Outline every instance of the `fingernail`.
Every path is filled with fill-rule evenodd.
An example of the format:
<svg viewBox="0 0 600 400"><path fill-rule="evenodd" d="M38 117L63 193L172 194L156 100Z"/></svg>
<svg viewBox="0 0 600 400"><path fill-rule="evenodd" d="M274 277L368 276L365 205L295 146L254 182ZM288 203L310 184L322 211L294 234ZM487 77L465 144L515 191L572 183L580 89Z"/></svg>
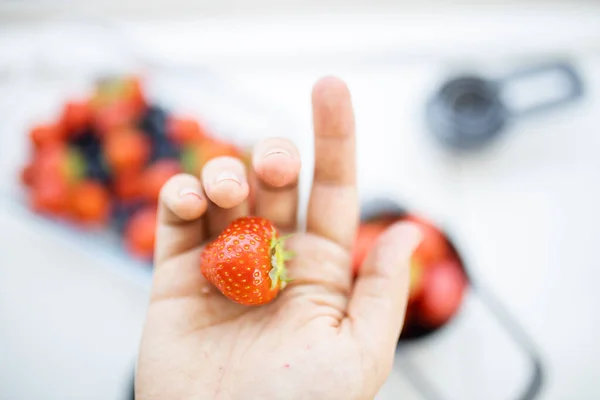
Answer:
<svg viewBox="0 0 600 400"><path fill-rule="evenodd" d="M188 195L192 195L202 199L202 195L201 194L198 190L191 188L184 188L179 192L179 196L182 198Z"/></svg>
<svg viewBox="0 0 600 400"><path fill-rule="evenodd" d="M267 152L264 157L265 158L267 158L273 155L283 155L289 157L291 157L291 155L288 151L278 148L274 149L272 149Z"/></svg>
<svg viewBox="0 0 600 400"><path fill-rule="evenodd" d="M241 185L242 181L237 175L229 171L224 171L217 177L216 184L226 181L233 181Z"/></svg>

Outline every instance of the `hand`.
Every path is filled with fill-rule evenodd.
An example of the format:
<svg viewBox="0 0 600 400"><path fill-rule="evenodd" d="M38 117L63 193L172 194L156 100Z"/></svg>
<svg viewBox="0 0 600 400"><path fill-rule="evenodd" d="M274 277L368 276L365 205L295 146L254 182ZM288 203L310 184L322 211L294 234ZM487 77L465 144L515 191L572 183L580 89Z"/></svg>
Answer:
<svg viewBox="0 0 600 400"><path fill-rule="evenodd" d="M313 87L313 104L315 143L314 179L307 213L306 232L298 232L285 243L297 256L287 264L291 281L273 302L259 307L242 306L226 298L205 280L200 271L200 256L204 243L217 235L234 219L249 213L248 179L257 179L253 214L268 218L282 230L295 231L300 163L299 152L290 141L279 138L265 139L254 148L252 170L247 176L241 161L224 157L211 160L203 169L202 182L189 175L175 176L162 188L159 212L153 286L142 339L136 374L136 399L225 399L229 400L312 399L373 399L392 368L396 344L403 322L408 290L409 259L419 240L418 228L406 223L395 224L385 232L367 258L357 278L352 279L350 254L359 220L355 165L354 117L349 92L344 83L335 78L324 78Z"/></svg>

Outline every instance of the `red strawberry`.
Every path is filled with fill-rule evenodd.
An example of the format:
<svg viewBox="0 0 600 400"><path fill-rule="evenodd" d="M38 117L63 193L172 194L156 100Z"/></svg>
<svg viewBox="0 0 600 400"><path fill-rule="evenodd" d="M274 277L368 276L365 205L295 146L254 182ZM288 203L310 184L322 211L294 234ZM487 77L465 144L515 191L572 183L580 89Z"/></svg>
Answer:
<svg viewBox="0 0 600 400"><path fill-rule="evenodd" d="M155 243L155 237L157 218L157 212L156 207L148 206L137 211L128 222L125 231L125 244L130 253L137 257L148 260L152 259Z"/></svg>
<svg viewBox="0 0 600 400"><path fill-rule="evenodd" d="M35 126L30 132L29 135L31 140L36 148L40 148L47 145L51 145L64 142L66 136L66 132L61 124L47 124Z"/></svg>
<svg viewBox="0 0 600 400"><path fill-rule="evenodd" d="M51 214L57 216L65 216L68 208L69 199L68 194L68 187L65 180L57 175L48 175L43 179L36 179L32 188L30 200L32 209L43 214Z"/></svg>
<svg viewBox="0 0 600 400"><path fill-rule="evenodd" d="M94 224L102 224L106 223L109 216L110 202L110 194L106 188L100 183L92 181L84 181L71 188L70 197L70 209L72 214L75 219L84 223Z"/></svg>
<svg viewBox="0 0 600 400"><path fill-rule="evenodd" d="M136 171L126 171L120 174L113 177L112 189L115 195L119 200L126 201L133 200L140 196L140 173Z"/></svg>
<svg viewBox="0 0 600 400"><path fill-rule="evenodd" d="M172 117L168 119L167 132L168 138L176 144L182 146L192 143L196 143L209 136L196 120L189 118L184 118Z"/></svg>
<svg viewBox="0 0 600 400"><path fill-rule="evenodd" d="M279 237L277 230L268 219L257 217L242 217L232 222L215 241L207 245L201 256L201 271L208 281L217 287L225 296L238 303L245 305L259 305L268 303L275 298L288 281L286 274L285 261L291 258L292 254L284 250L284 238Z"/></svg>
<svg viewBox="0 0 600 400"><path fill-rule="evenodd" d="M141 171L145 165L150 155L151 146L147 137L142 133L133 129L124 129L112 133L106 137L104 145L105 156L112 171L117 174L121 174L125 172L137 171Z"/></svg>
<svg viewBox="0 0 600 400"><path fill-rule="evenodd" d="M143 173L140 180L140 188L142 196L147 200L155 203L158 202L160 191L163 185L173 176L181 172L181 167L179 161L166 159L164 160L158 161L147 168Z"/></svg>
<svg viewBox="0 0 600 400"><path fill-rule="evenodd" d="M89 101L70 101L65 104L62 115L61 120L63 126L71 136L79 134L87 127L89 126L92 120L92 110Z"/></svg>

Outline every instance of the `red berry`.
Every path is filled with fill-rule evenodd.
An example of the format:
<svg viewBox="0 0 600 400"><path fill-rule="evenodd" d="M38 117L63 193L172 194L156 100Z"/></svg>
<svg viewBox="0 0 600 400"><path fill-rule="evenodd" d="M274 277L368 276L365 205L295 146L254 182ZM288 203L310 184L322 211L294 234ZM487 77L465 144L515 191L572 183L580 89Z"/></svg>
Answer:
<svg viewBox="0 0 600 400"><path fill-rule="evenodd" d="M104 149L106 159L112 171L117 174L134 171L141 171L144 167L150 155L151 146L147 137L137 130L131 129L124 129L117 132L112 133L105 138Z"/></svg>
<svg viewBox="0 0 600 400"><path fill-rule="evenodd" d="M58 176L54 175L46 175L45 179L36 179L32 188L30 200L32 209L39 213L50 214L63 217L67 212L69 200L69 194L68 187L65 180Z"/></svg>
<svg viewBox="0 0 600 400"><path fill-rule="evenodd" d="M192 143L196 143L209 136L208 134L200 125L196 120L189 118L184 118L172 117L168 119L167 134L170 140L180 146L184 146Z"/></svg>
<svg viewBox="0 0 600 400"><path fill-rule="evenodd" d="M423 286L419 304L420 316L420 320L426 325L433 328L438 327L447 322L458 310L462 302L466 285L466 279L458 263L453 261L447 261L432 265L424 271L423 280Z"/></svg>
<svg viewBox="0 0 600 400"><path fill-rule="evenodd" d="M157 212L156 207L148 206L137 211L129 220L125 229L125 244L130 253L135 256L147 260L152 259L155 245L155 236L157 220Z"/></svg>
<svg viewBox="0 0 600 400"><path fill-rule="evenodd" d="M154 203L158 202L160 191L163 185L173 176L181 172L181 167L179 162L174 160L167 160L169 159L156 162L146 169L142 175L140 181L140 186L141 195L147 200Z"/></svg>
<svg viewBox="0 0 600 400"><path fill-rule="evenodd" d="M100 183L92 181L84 181L72 186L70 194L70 209L71 213L76 220L86 223L104 224L107 220L109 216L110 204L110 194L106 188Z"/></svg>
<svg viewBox="0 0 600 400"><path fill-rule="evenodd" d="M136 171L125 171L120 174L113 177L112 189L117 199L124 201L134 200L140 196L140 184L141 174Z"/></svg>
<svg viewBox="0 0 600 400"><path fill-rule="evenodd" d="M69 134L71 136L82 133L91 123L93 114L89 101L70 101L65 104L63 111L61 120L63 126Z"/></svg>
<svg viewBox="0 0 600 400"><path fill-rule="evenodd" d="M111 134L114 131L126 128L131 125L135 117L135 110L132 110L131 106L125 102L119 101L120 102L111 103L100 107L95 111L93 120L95 128L102 136Z"/></svg>
<svg viewBox="0 0 600 400"><path fill-rule="evenodd" d="M201 256L201 271L208 281L218 288L227 298L244 305L259 305L268 303L274 299L285 285L288 280L286 274L285 261L291 257L291 253L284 250L283 238L280 238L276 229L269 220L258 217L242 217L232 222L215 241L207 245Z"/></svg>
<svg viewBox="0 0 600 400"><path fill-rule="evenodd" d="M40 149L39 148L64 142L66 138L66 132L63 127L59 124L42 124L34 127L30 132L30 139L36 148Z"/></svg>
<svg viewBox="0 0 600 400"><path fill-rule="evenodd" d="M32 163L25 165L21 170L20 176L20 180L22 184L28 187L32 186L35 178L35 165Z"/></svg>

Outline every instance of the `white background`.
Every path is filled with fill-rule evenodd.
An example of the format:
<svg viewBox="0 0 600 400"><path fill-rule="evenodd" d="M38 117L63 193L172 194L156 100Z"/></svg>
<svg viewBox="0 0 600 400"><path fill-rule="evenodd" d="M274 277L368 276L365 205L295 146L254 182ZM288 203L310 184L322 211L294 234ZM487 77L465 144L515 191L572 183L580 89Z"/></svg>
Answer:
<svg viewBox="0 0 600 400"><path fill-rule="evenodd" d="M600 352L595 340L600 329L596 283L600 277L594 244L600 236L598 221L600 162L600 72L600 8L588 3L575 5L540 3L503 5L369 14L223 19L211 19L201 7L182 21L131 20L131 11L122 19L70 16L2 4L0 35L0 152L2 199L0 206L0 399L117 399L125 393L133 364L146 301L146 276L107 245L65 230L57 230L27 213L19 203L14 176L25 155L23 133L29 123L52 115L63 97L83 90L101 65L118 70L143 63L180 83L194 70L194 83L160 92L175 103L208 113L227 132L245 137L276 134L295 138L304 155L303 200L310 182L311 148L309 95L312 82L323 74L336 73L348 81L355 101L359 139L360 187L365 198L384 193L442 222L454 235L473 274L497 294L535 340L544 357L547 373L542 399L597 399L600 389L596 382ZM436 148L423 127L422 108L428 94L448 73L468 68L490 75L556 57L567 57L576 64L586 83L586 99L555 114L518 122L495 147L477 157L455 158ZM527 377L528 366L471 296L459 318L447 331L411 348L408 357L423 368L448 399L512 399ZM417 398L398 366L380 395L382 399ZM109 3L105 14L120 15ZM51 21L31 20L53 14ZM85 30L77 21L91 23Z"/></svg>

